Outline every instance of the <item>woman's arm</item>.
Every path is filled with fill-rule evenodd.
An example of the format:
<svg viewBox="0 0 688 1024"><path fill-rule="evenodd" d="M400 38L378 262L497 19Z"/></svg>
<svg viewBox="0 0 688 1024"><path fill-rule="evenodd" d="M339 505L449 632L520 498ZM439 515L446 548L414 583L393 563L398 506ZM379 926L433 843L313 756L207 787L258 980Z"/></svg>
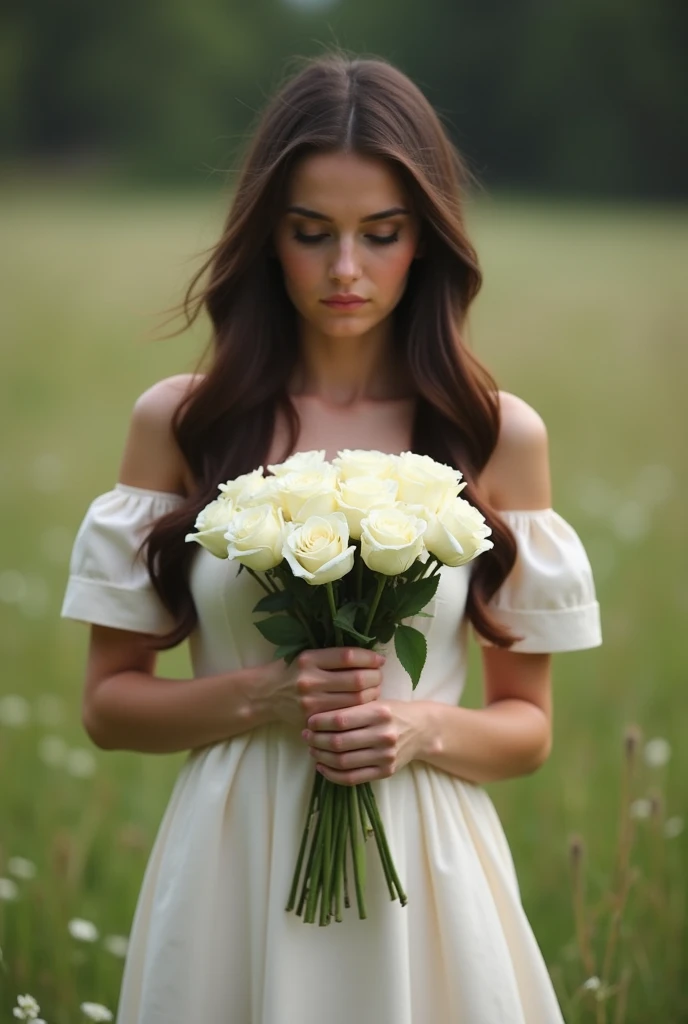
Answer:
<svg viewBox="0 0 688 1024"><path fill-rule="evenodd" d="M347 785L388 776L413 759L420 759L458 777L479 783L526 774L536 769L548 756L551 743L551 657L547 654L520 654L494 647L482 648L484 708L473 710L430 701L379 701L367 708L354 708L312 717L304 737L327 778ZM526 403L512 395L501 394L502 423L498 444L481 478L481 485L496 508L525 510L551 507L547 430L540 416Z"/></svg>
<svg viewBox="0 0 688 1024"><path fill-rule="evenodd" d="M103 749L117 749L156 753L169 753L203 746L242 732L272 720L273 712L263 686L255 685L256 670L240 670L197 679L169 679L153 675L157 655L145 646L146 635L94 625L91 630L82 713L83 725L93 742Z"/></svg>
<svg viewBox="0 0 688 1024"><path fill-rule="evenodd" d="M83 725L94 742L105 749L122 749L159 753L186 750L220 741L273 721L283 721L302 728L309 714L374 700L379 697L383 657L373 652L352 648L303 653L290 667L277 660L261 666L185 680L162 678L155 675L156 653L149 647L147 634L94 624L91 631L82 708ZM120 481L132 486L184 495L194 483L174 440L171 425L173 415L192 379L187 375L161 381L143 394L134 406L120 471Z"/></svg>
<svg viewBox="0 0 688 1024"><path fill-rule="evenodd" d="M548 757L551 746L551 715L550 654L515 654L498 648L485 648L482 655L486 706L480 709L449 707L433 702L422 702L412 706L415 719L417 742L415 757L469 781L481 783L527 774L537 769Z"/></svg>
<svg viewBox="0 0 688 1024"><path fill-rule="evenodd" d="M153 753L177 752L216 743L271 722L286 722L301 729L310 714L372 702L379 697L383 656L361 648L336 648L304 652L288 667L281 659L260 666L184 680L154 676L156 656L146 645L146 635L107 627L93 626L91 632L82 714L83 725L94 743L104 749L117 749Z"/></svg>

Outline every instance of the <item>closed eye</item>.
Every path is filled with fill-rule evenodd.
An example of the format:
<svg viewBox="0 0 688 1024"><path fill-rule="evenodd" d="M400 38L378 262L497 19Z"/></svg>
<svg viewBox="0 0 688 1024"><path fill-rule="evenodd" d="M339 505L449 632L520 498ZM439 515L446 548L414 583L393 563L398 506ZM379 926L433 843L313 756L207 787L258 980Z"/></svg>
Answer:
<svg viewBox="0 0 688 1024"><path fill-rule="evenodd" d="M298 241L304 244L311 245L317 244L328 237L328 233L306 234L296 229L293 237ZM367 234L364 236L367 240L376 245L387 245L398 241L400 232L396 231L388 235L379 235Z"/></svg>

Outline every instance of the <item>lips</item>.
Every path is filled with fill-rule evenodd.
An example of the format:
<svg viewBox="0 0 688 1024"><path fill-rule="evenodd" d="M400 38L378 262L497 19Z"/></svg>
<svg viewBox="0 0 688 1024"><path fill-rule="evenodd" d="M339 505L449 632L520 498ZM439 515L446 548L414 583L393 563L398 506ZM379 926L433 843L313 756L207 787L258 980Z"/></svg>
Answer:
<svg viewBox="0 0 688 1024"><path fill-rule="evenodd" d="M356 295L336 295L322 302L332 308L343 309L350 309L357 308L365 304L368 300Z"/></svg>

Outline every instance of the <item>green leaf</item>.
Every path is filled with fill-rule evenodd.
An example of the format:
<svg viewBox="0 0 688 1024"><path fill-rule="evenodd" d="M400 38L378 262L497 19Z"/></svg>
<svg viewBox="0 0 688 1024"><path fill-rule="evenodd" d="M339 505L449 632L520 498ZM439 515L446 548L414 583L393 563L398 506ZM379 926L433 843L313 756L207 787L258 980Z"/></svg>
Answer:
<svg viewBox="0 0 688 1024"><path fill-rule="evenodd" d="M334 625L340 628L342 631L366 644L373 642L374 638L366 635L360 632L354 627L350 625L348 621L337 614L333 620Z"/></svg>
<svg viewBox="0 0 688 1024"><path fill-rule="evenodd" d="M428 564L420 559L416 559L416 561L407 569L405 573L399 574L403 579L409 582L412 582L419 578L425 572Z"/></svg>
<svg viewBox="0 0 688 1024"><path fill-rule="evenodd" d="M275 593L265 595L256 605L253 610L255 613L283 611L293 606L294 600L293 595L283 589Z"/></svg>
<svg viewBox="0 0 688 1024"><path fill-rule="evenodd" d="M286 616L273 616L260 621L255 624L258 629L267 640L278 645L294 646L306 642L307 638L305 631L301 623L294 619Z"/></svg>
<svg viewBox="0 0 688 1024"><path fill-rule="evenodd" d="M281 645L276 648L273 655L273 660L278 660L282 657L289 665L302 651L307 649L307 646L304 642L299 644L287 645Z"/></svg>
<svg viewBox="0 0 688 1024"><path fill-rule="evenodd" d="M427 606L435 594L439 583L439 576L421 579L413 583L408 583L397 590L398 597L395 612L398 619L410 617L419 613Z"/></svg>
<svg viewBox="0 0 688 1024"><path fill-rule="evenodd" d="M413 690L415 690L425 663L427 654L427 641L423 633L412 627L400 623L396 629L394 634L395 650L400 662L411 678Z"/></svg>

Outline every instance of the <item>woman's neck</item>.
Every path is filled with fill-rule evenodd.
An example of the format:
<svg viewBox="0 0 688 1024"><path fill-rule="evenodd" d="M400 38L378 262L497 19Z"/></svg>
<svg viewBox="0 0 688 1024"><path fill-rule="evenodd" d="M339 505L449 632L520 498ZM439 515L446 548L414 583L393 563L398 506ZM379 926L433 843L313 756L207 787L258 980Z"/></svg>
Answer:
<svg viewBox="0 0 688 1024"><path fill-rule="evenodd" d="M316 398L332 406L350 407L363 402L397 401L412 398L415 394L412 380L394 349L391 337L387 333L383 336L351 338L325 338L301 337L300 356L287 390L293 395Z"/></svg>

